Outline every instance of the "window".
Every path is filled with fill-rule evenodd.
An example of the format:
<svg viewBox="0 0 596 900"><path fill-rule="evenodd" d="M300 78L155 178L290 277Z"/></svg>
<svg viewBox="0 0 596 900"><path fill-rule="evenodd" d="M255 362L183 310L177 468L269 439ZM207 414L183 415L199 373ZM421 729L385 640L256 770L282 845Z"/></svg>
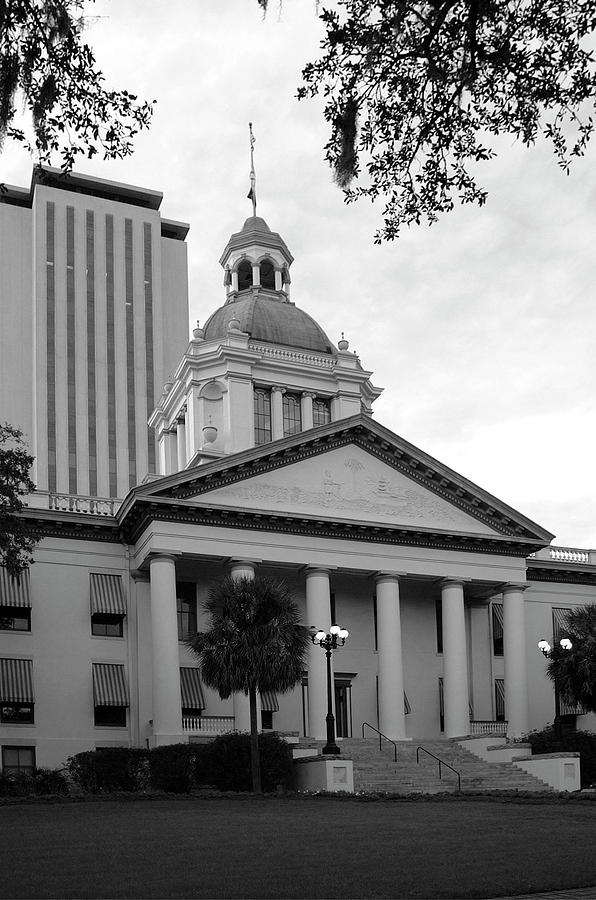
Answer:
<svg viewBox="0 0 596 900"><path fill-rule="evenodd" d="M92 616L92 624L91 628L93 636L119 637L123 637L123 616L111 614L96 614Z"/></svg>
<svg viewBox="0 0 596 900"><path fill-rule="evenodd" d="M335 593L331 591L330 596L330 620L332 625L337 624L336 602Z"/></svg>
<svg viewBox="0 0 596 900"><path fill-rule="evenodd" d="M254 392L254 415L255 437L255 444L258 446L271 441L272 436L271 425L271 394L269 389L257 388Z"/></svg>
<svg viewBox="0 0 596 900"><path fill-rule="evenodd" d="M2 770L5 775L11 775L24 774L31 775L34 773L36 765L35 756L35 747L29 746L2 746Z"/></svg>
<svg viewBox="0 0 596 900"><path fill-rule="evenodd" d="M263 731L273 729L273 715L272 711L262 710L261 713L261 726Z"/></svg>
<svg viewBox="0 0 596 900"><path fill-rule="evenodd" d="M440 730L443 733L445 729L444 700L444 682L442 677L439 677L438 681L439 695L439 708Z"/></svg>
<svg viewBox="0 0 596 900"><path fill-rule="evenodd" d="M261 724L263 730L273 730L273 714L279 711L279 706L276 694L272 691L260 691L261 711Z"/></svg>
<svg viewBox="0 0 596 900"><path fill-rule="evenodd" d="M0 630L31 631L31 612L30 608L24 608L2 605L0 608Z"/></svg>
<svg viewBox="0 0 596 900"><path fill-rule="evenodd" d="M126 727L126 707L122 706L96 706L94 709L94 726Z"/></svg>
<svg viewBox="0 0 596 900"><path fill-rule="evenodd" d="M378 652L378 623L377 600L377 596L376 593L373 597L373 614L374 636L374 650Z"/></svg>
<svg viewBox="0 0 596 900"><path fill-rule="evenodd" d="M492 630L493 652L494 656L503 656L503 604L499 603L492 603Z"/></svg>
<svg viewBox="0 0 596 900"><path fill-rule="evenodd" d="M197 631L196 587L194 583L184 582L176 582L177 605L178 637L178 641L186 641L195 635Z"/></svg>
<svg viewBox="0 0 596 900"><path fill-rule="evenodd" d="M238 277L238 291L246 290L252 286L253 282L252 263L247 260L243 260L238 267L237 273Z"/></svg>
<svg viewBox="0 0 596 900"><path fill-rule="evenodd" d="M301 409L300 396L296 394L285 393L283 397L283 430L284 436L287 436L301 432Z"/></svg>
<svg viewBox="0 0 596 900"><path fill-rule="evenodd" d="M263 288L270 289L275 289L275 272L273 264L270 259L265 259L260 264L260 283Z"/></svg>
<svg viewBox="0 0 596 900"><path fill-rule="evenodd" d="M319 398L315 398L312 405L313 411L313 426L325 425L331 421L331 417L330 404L329 400Z"/></svg>
<svg viewBox="0 0 596 900"><path fill-rule="evenodd" d="M505 702L504 679L495 679L495 719L500 722L505 721Z"/></svg>
<svg viewBox="0 0 596 900"><path fill-rule="evenodd" d="M3 703L0 707L0 722L6 724L34 724L34 705L31 703Z"/></svg>

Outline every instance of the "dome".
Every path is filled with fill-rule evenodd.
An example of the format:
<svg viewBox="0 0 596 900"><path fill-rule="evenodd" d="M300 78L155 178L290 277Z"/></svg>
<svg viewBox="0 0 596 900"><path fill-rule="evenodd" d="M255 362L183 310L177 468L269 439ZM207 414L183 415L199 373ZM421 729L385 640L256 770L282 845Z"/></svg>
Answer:
<svg viewBox="0 0 596 900"><path fill-rule="evenodd" d="M240 323L240 330L249 334L252 339L321 353L334 354L335 350L327 335L313 318L293 304L270 298L252 294L236 300L221 307L210 316L204 327L204 340L224 340L228 334L228 324L235 317Z"/></svg>
<svg viewBox="0 0 596 900"><path fill-rule="evenodd" d="M271 233L271 230L263 218L258 216L252 216L247 218L242 228L242 232L247 231L258 231L267 233Z"/></svg>

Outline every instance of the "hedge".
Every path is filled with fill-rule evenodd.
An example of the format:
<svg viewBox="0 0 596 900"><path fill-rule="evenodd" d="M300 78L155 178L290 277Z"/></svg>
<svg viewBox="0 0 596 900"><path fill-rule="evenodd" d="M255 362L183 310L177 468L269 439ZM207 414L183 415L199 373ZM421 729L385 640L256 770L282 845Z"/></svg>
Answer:
<svg viewBox="0 0 596 900"><path fill-rule="evenodd" d="M531 744L533 753L580 752L581 783L582 788L596 786L596 734L584 731L568 732L557 733L553 724L540 731L534 731L524 737L524 741Z"/></svg>

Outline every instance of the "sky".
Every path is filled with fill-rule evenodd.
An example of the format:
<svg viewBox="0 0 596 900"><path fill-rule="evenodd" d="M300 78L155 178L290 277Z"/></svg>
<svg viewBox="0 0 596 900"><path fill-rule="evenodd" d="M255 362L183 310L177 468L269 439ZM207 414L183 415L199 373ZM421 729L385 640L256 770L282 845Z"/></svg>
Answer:
<svg viewBox="0 0 596 900"><path fill-rule="evenodd" d="M218 259L229 237L250 214L248 121L254 124L258 212L283 237L293 255L291 299L319 322L335 344L343 333L383 393L373 408L375 419L553 533L559 546L596 548L596 352L596 241L596 141L568 177L558 168L547 143L527 149L506 137L498 139L498 158L483 167L480 180L490 193L486 206L458 208L433 226L411 227L396 242L375 246L372 236L381 223L381 210L367 200L346 206L323 155L328 134L320 100L296 101L302 65L318 56L322 30L313 0L272 0L264 20L256 0L99 0L92 7L87 36L109 85L158 102L151 129L136 139L134 156L120 161L81 160L76 171L162 191L162 216L191 223L188 237L190 322L203 321L226 299ZM33 162L21 148L7 144L0 157L0 182L28 186Z"/></svg>

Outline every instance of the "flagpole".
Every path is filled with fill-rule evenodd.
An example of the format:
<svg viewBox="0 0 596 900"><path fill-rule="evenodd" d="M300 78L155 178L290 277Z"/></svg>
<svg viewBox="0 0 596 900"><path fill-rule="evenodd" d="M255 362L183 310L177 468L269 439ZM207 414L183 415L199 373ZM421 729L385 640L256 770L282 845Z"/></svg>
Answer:
<svg viewBox="0 0 596 900"><path fill-rule="evenodd" d="M256 217L256 176L254 166L254 146L255 140L252 129L252 123L249 123L250 154L251 167L250 174L250 189L247 197L252 201L253 213L253 217Z"/></svg>

